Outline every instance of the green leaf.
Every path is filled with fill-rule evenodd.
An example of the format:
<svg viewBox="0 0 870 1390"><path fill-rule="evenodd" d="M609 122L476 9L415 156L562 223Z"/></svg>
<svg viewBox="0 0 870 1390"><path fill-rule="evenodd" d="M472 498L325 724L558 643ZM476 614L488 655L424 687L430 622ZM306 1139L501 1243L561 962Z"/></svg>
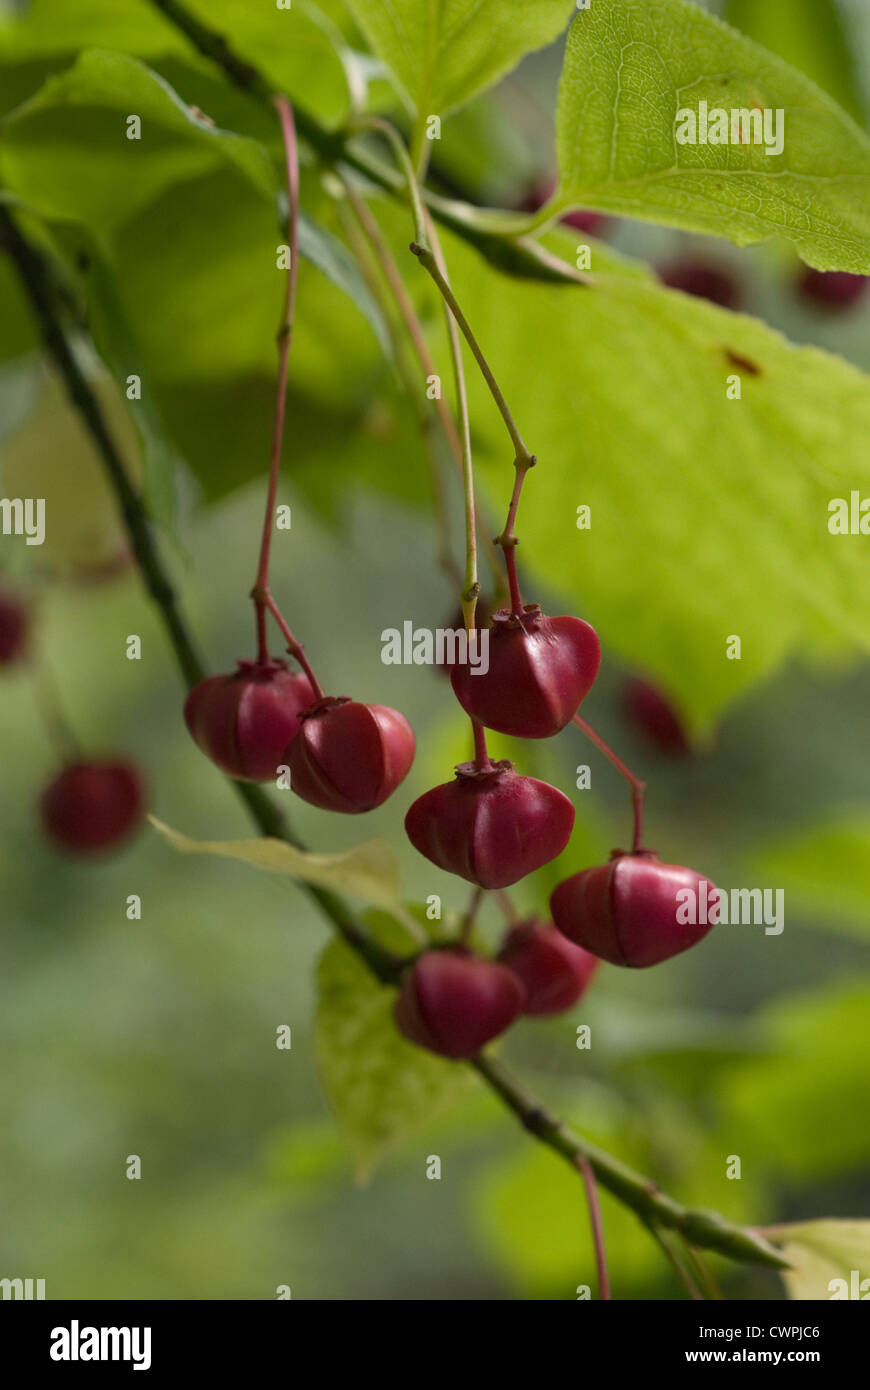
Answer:
<svg viewBox="0 0 870 1390"><path fill-rule="evenodd" d="M441 117L502 77L527 54L553 41L564 28L572 8L565 0L524 0L523 6L506 6L502 0L405 0L385 5L382 0L347 0L350 7L376 53L391 70L409 109L424 118L434 114Z"/></svg>
<svg viewBox="0 0 870 1390"><path fill-rule="evenodd" d="M526 480L517 523L529 602L544 585L593 621L612 656L655 674L701 730L742 693L775 671L794 653L826 663L833 648L870 649L870 577L865 538L828 534L829 502L856 489L870 497L870 463L864 443L870 429L870 381L847 363L813 348L794 348L764 324L637 277L602 272L592 288L534 285L484 273L469 250L452 238L445 246L455 290L538 464ZM478 473L499 513L506 506L513 475L507 435L477 372L469 374ZM591 506L591 530L577 530L577 507ZM728 659L725 646L732 635L741 637L741 659ZM727 399L727 382L740 377L742 398Z"/></svg>
<svg viewBox="0 0 870 1390"><path fill-rule="evenodd" d="M439 1110L456 1100L471 1075L460 1063L445 1061L405 1041L398 1032L392 1015L396 992L380 984L346 945L335 941L326 948L318 969L319 1002L316 1029L316 1048L318 1064L325 1090L352 1152L358 1178L365 1181L386 1149L409 1135Z"/></svg>
<svg viewBox="0 0 870 1390"><path fill-rule="evenodd" d="M154 391L171 439L201 481L206 498L214 499L264 471L269 456L275 396L275 332L281 311L284 272L277 271L275 249L280 237L272 203L258 195L233 169L224 167L185 184L167 189L150 207L118 229L110 240L118 294L128 321L135 326L144 361L152 366ZM421 500L429 495L424 465L407 468L407 452L420 449L410 410L402 407L379 340L360 327L359 308L374 315L334 238L305 243L331 278L300 268L284 455L287 471L296 484L316 496L318 506L333 513L346 505L347 495L337 484L338 474L383 487L407 499ZM319 230L325 210L311 197ZM124 273L128 265L136 265L136 275ZM187 235L176 235L180 223Z"/></svg>
<svg viewBox="0 0 870 1390"><path fill-rule="evenodd" d="M760 876L758 881L775 884L784 890L787 902L814 915L814 924L846 931L866 940L870 935L870 817L857 812L853 817L840 819L837 823L817 826L761 848L752 858L753 872Z"/></svg>
<svg viewBox="0 0 870 1390"><path fill-rule="evenodd" d="M174 535L176 531L175 456L154 398L151 373L146 371L137 339L123 308L114 273L106 250L97 237L78 224L56 223L50 227L49 236L76 265L84 267L88 286L89 328L100 357L125 395L128 414L137 435L143 464L144 495L150 516ZM139 399L126 398L126 381L132 374L139 378L141 394Z"/></svg>
<svg viewBox="0 0 870 1390"><path fill-rule="evenodd" d="M235 50L262 70L275 87L304 102L305 107L327 124L343 125L348 113L348 91L342 56L336 43L337 31L323 19L318 6L298 0L289 8L279 10L275 3L251 4L249 0L220 0L219 10L208 0L185 0L185 8L197 19L229 36ZM68 0L32 0L23 16L0 26L0 66L13 78L27 65L33 72L94 46L130 53L161 66L166 58L196 61L206 72L212 65L195 57L191 43L158 10L151 0Z"/></svg>
<svg viewBox="0 0 870 1390"><path fill-rule="evenodd" d="M779 1000L761 1012L758 1021L767 1031L771 1055L739 1067L719 1082L722 1116L716 1141L722 1153L738 1153L747 1172L771 1172L780 1181L807 1182L863 1169L870 1154L870 1111L866 1103L866 1061L870 1047L870 978L859 978L847 986L837 985Z"/></svg>
<svg viewBox="0 0 870 1390"><path fill-rule="evenodd" d="M299 252L350 297L369 323L385 356L392 356L392 349L388 329L380 309L356 262L342 242L324 227L302 212L299 219Z"/></svg>
<svg viewBox="0 0 870 1390"><path fill-rule="evenodd" d="M725 16L729 23L809 77L838 102L860 123L864 122L865 112L855 60L854 35L848 33L836 0L790 0L784 5L781 0L727 0Z"/></svg>
<svg viewBox="0 0 870 1390"><path fill-rule="evenodd" d="M194 841L151 816L152 825L179 852L189 854L206 854L238 861L258 870L285 875L360 899L368 905L390 911L400 907L400 872L394 852L388 842L372 839L344 852L332 854L313 854L301 851L283 841L264 837L252 840L214 841Z"/></svg>
<svg viewBox="0 0 870 1390"><path fill-rule="evenodd" d="M102 233L145 207L166 185L191 178L226 160L263 194L272 198L276 186L273 165L266 150L253 140L216 129L186 104L162 78L138 61L121 54L93 50L83 53L73 67L48 80L35 96L3 119L0 170L4 182L29 204L45 215L81 220ZM141 139L127 139L127 120L131 115L141 118Z"/></svg>
<svg viewBox="0 0 870 1390"><path fill-rule="evenodd" d="M870 1221L827 1219L777 1227L770 1231L792 1268L782 1274L791 1300L870 1299Z"/></svg>
<svg viewBox="0 0 870 1390"><path fill-rule="evenodd" d="M806 262L819 269L870 273L870 143L856 124L824 92L777 57L684 0L596 0L590 9L578 14L569 33L559 99L557 141L562 182L549 211L575 206L600 208L659 223L724 236L743 246L780 235L793 243ZM784 111L784 152L769 156L763 144L679 144L676 137L678 111L688 107L697 113L701 100L711 109Z"/></svg>
<svg viewBox="0 0 870 1390"><path fill-rule="evenodd" d="M128 552L124 529L102 459L59 378L43 368L41 390L33 408L17 429L3 439L0 449L0 473L4 495L44 497L46 504L46 536L38 552L40 564L61 570L90 571L111 570ZM83 355L83 367L130 475L138 482L143 471L136 432L117 385L100 364Z"/></svg>

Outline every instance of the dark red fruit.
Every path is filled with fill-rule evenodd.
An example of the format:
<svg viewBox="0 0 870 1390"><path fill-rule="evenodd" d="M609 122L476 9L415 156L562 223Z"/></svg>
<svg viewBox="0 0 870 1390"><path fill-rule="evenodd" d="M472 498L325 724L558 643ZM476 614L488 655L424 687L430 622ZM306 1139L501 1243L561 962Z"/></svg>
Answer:
<svg viewBox="0 0 870 1390"><path fill-rule="evenodd" d="M741 287L736 277L722 267L698 260L677 261L659 270L659 277L664 284L672 288L730 309L737 309L742 301Z"/></svg>
<svg viewBox="0 0 870 1390"><path fill-rule="evenodd" d="M451 677L454 692L465 710L489 729L523 738L543 738L556 734L570 722L595 679L600 663L600 645L596 632L588 623L570 616L547 618L538 605L526 605L521 619L506 609L494 613L489 642L489 667L485 674L465 665L453 669Z"/></svg>
<svg viewBox="0 0 870 1390"><path fill-rule="evenodd" d="M419 852L440 867L486 889L506 888L558 856L567 845L574 823L574 804L561 792L543 781L518 775L509 761L500 761L479 769L473 762L457 766L455 781L437 786L414 802L406 815L405 828L411 842Z"/></svg>
<svg viewBox="0 0 870 1390"><path fill-rule="evenodd" d="M864 296L870 283L870 277L844 272L822 272L806 267L799 284L801 296L818 308L834 312L850 308Z"/></svg>
<svg viewBox="0 0 870 1390"><path fill-rule="evenodd" d="M300 731L286 752L292 790L305 800L323 809L351 814L365 812L382 804L403 780L411 767L415 752L415 739L412 729L402 714L386 706L361 704L344 697L330 697L319 702L300 716Z"/></svg>
<svg viewBox="0 0 870 1390"><path fill-rule="evenodd" d="M636 967L649 967L686 950L708 933L718 916L718 892L710 881L690 868L661 863L654 851L641 850L631 855L617 850L609 863L582 871L559 883L549 902L555 926L570 940L612 964ZM696 910L692 914L678 895L684 893L693 893ZM695 924L683 919L694 914Z"/></svg>
<svg viewBox="0 0 870 1390"><path fill-rule="evenodd" d="M400 1031L408 1040L442 1056L458 1059L472 1057L487 1043L510 1026L522 1010L525 990L516 974L501 964L477 958L461 949L446 951L432 951L420 957L404 975L395 1008L395 1018Z"/></svg>
<svg viewBox="0 0 870 1390"><path fill-rule="evenodd" d="M627 683L624 693L624 703L627 717L643 738L660 752L670 756L681 756L690 753L690 746L680 719L664 695L653 685L643 679L632 679Z"/></svg>
<svg viewBox="0 0 870 1390"><path fill-rule="evenodd" d="M10 665L23 657L26 651L29 628L29 617L27 609L20 600L8 591L0 591L0 665Z"/></svg>
<svg viewBox="0 0 870 1390"><path fill-rule="evenodd" d="M263 781L275 778L279 765L286 761L285 752L299 730L299 714L314 703L314 695L307 677L302 672L291 672L283 661L271 660L265 663L239 661L237 673L208 677L191 690L185 703L184 714L189 731L200 748L222 771L239 780Z"/></svg>
<svg viewBox="0 0 870 1390"><path fill-rule="evenodd" d="M43 825L49 837L57 846L75 854L95 854L115 848L130 836L141 819L144 803L144 791L141 777L135 766L125 761L91 760L68 764L43 792L40 801L40 812Z"/></svg>
<svg viewBox="0 0 870 1390"><path fill-rule="evenodd" d="M550 923L539 919L530 919L514 926L508 934L498 959L518 976L525 987L526 999L523 1011L527 1015L541 1017L560 1013L572 1007L581 997L600 963L598 957L573 944Z"/></svg>

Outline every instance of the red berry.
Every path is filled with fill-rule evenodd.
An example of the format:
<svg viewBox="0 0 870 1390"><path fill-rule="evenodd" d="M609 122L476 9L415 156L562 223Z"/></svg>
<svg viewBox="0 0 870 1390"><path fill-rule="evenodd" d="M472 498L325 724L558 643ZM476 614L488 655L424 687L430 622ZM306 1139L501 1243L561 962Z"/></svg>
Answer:
<svg viewBox="0 0 870 1390"><path fill-rule="evenodd" d="M487 728L522 738L543 738L556 734L570 722L595 679L600 663L600 645L594 629L588 623L570 616L547 618L538 605L526 605L521 619L505 609L494 614L489 643L489 668L484 674L467 665L454 668L451 677L454 692L464 709Z"/></svg>
<svg viewBox="0 0 870 1390"><path fill-rule="evenodd" d="M520 978L526 990L525 1015L541 1017L560 1013L570 1008L580 999L600 963L598 958L567 940L551 923L538 919L531 919L513 926L497 959Z"/></svg>
<svg viewBox="0 0 870 1390"><path fill-rule="evenodd" d="M28 612L24 604L9 591L0 591L0 665L10 665L21 658L26 651L29 628Z"/></svg>
<svg viewBox="0 0 870 1390"><path fill-rule="evenodd" d="M518 775L508 760L478 768L473 762L457 766L455 781L437 786L414 801L405 818L405 830L416 849L435 864L485 889L506 888L558 856L567 845L574 823L574 805L563 793L545 782Z"/></svg>
<svg viewBox="0 0 870 1390"><path fill-rule="evenodd" d="M824 310L833 311L848 309L864 296L870 283L870 277L844 272L821 272L807 267L799 283L799 289L802 296L816 307Z"/></svg>
<svg viewBox="0 0 870 1390"><path fill-rule="evenodd" d="M479 599L476 606L475 623L475 631L479 633L491 627L493 612L493 606L485 599ZM453 614L448 627L459 634L464 630L464 617L460 606ZM435 669L448 677L456 664L448 659L443 662L437 662Z"/></svg>
<svg viewBox="0 0 870 1390"><path fill-rule="evenodd" d="M222 771L239 780L264 781L275 777L288 745L299 732L299 714L311 705L315 698L308 679L304 674L291 672L283 661L271 660L265 663L239 661L237 672L207 678L191 690L185 702L184 713L188 729L199 747Z"/></svg>
<svg viewBox="0 0 870 1390"><path fill-rule="evenodd" d="M395 1018L400 1031L409 1040L440 1055L456 1059L472 1057L487 1043L510 1026L523 1008L524 987L514 972L495 962L480 959L460 949L446 951L432 951L422 955L404 975L395 1008Z"/></svg>
<svg viewBox="0 0 870 1390"><path fill-rule="evenodd" d="M412 764L415 752L415 738L409 723L400 712L384 706L359 703L344 697L328 697L302 714L299 733L286 752L292 790L305 800L322 809L352 814L368 811L382 804L405 778Z"/></svg>
<svg viewBox="0 0 870 1390"><path fill-rule="evenodd" d="M718 893L710 881L690 868L661 863L653 851L642 850L630 855L619 850L609 863L582 871L561 882L551 895L550 906L554 923L570 940L612 964L639 967L651 966L689 949L708 932L718 916ZM693 894L696 910L691 914L679 895L683 893ZM709 903L705 921L697 921L705 913L696 909ZM683 920L690 914L696 917L695 924Z"/></svg>
<svg viewBox="0 0 870 1390"><path fill-rule="evenodd" d="M40 804L41 819L47 834L60 847L75 854L91 854L115 848L133 832L141 818L144 802L144 791L140 774L134 766L126 761L92 760L68 764L42 793Z"/></svg>
<svg viewBox="0 0 870 1390"><path fill-rule="evenodd" d="M653 685L643 679L633 679L627 683L624 693L625 710L628 718L642 736L660 752L673 756L685 755L691 751L685 731L678 716L664 695Z"/></svg>
<svg viewBox="0 0 870 1390"><path fill-rule="evenodd" d="M672 288L730 309L736 309L742 301L741 287L735 276L721 267L700 260L686 260L672 263L659 271L659 277L664 284Z"/></svg>

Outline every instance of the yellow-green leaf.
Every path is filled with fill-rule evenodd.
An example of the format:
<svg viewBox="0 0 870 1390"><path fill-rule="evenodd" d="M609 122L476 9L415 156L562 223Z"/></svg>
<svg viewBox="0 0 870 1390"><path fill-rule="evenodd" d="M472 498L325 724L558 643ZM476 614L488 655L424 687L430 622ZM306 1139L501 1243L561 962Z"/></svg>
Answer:
<svg viewBox="0 0 870 1390"><path fill-rule="evenodd" d="M379 983L361 961L343 942L331 942L322 956L318 971L319 1003L316 1034L317 1059L324 1087L353 1155L357 1178L365 1181L385 1150L412 1132L458 1095L471 1076L466 1067L437 1057L408 1042L399 1034L392 1014L396 991Z"/></svg>
<svg viewBox="0 0 870 1390"><path fill-rule="evenodd" d="M390 845L383 840L371 839L349 850L333 854L315 854L301 851L281 840L264 837L248 840L214 841L195 841L151 817L151 823L177 851L190 854L207 854L238 861L258 870L281 874L360 899L371 906L389 910L399 907L400 877L398 862Z"/></svg>
<svg viewBox="0 0 870 1390"><path fill-rule="evenodd" d="M726 237L743 246L778 236L791 240L804 260L818 269L870 274L870 142L855 121L808 78L756 43L685 0L595 0L590 9L579 12L569 33L559 99L557 147L562 181L552 211L571 205L606 209L637 218ZM701 142L681 143L688 127L680 113L691 110L697 122L702 101L709 111L728 112L728 143ZM749 136L751 119L770 121L768 145ZM729 123L732 111L747 113L746 127L734 132Z"/></svg>
<svg viewBox="0 0 870 1390"><path fill-rule="evenodd" d="M782 1247L782 1252L792 1267L782 1275L790 1298L796 1300L825 1300L870 1299L870 1221L859 1221L830 1219L777 1227L770 1234Z"/></svg>

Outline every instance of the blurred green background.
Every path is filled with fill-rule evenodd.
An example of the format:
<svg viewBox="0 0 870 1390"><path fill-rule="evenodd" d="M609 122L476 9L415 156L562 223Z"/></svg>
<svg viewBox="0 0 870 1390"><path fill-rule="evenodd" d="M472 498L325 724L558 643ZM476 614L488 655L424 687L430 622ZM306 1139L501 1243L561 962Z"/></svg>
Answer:
<svg viewBox="0 0 870 1390"><path fill-rule="evenodd" d="M55 765L26 673L7 673L0 684L2 947L0 978L0 1275L46 1278L48 1298L272 1299L279 1284L306 1299L573 1299L576 1285L596 1282L582 1190L565 1165L530 1141L490 1097L471 1082L454 1105L391 1149L367 1185L359 1186L318 1080L313 1043L314 971L329 930L291 882L215 859L177 856L150 828L122 855L98 866L61 860L41 840L34 799ZM668 859L695 865L721 884L785 887L787 928L778 938L751 927L720 928L693 953L646 973L605 968L575 1013L550 1023L521 1023L503 1045L503 1057L582 1130L653 1177L674 1196L754 1225L821 1216L864 1216L870 1202L867 1058L870 1053L869 664L844 657L820 672L793 660L735 704L707 745L690 757L670 760L647 746L623 715L624 669L605 642L603 671L584 712L648 782L649 841ZM397 476L379 477L377 405L397 395L388 375L366 419L360 466L331 473L326 455L285 474L283 499L293 504L293 530L275 541L273 584L327 687L401 708L421 737L417 762L398 795L360 825L292 801L292 820L307 844L329 851L378 834L400 854L409 901L440 891L448 908L463 909L465 888L429 867L406 845L401 821L408 804L466 754L466 732L444 679L429 669L382 666L379 633L408 619L432 627L449 621L454 596L436 565L432 525ZM232 790L195 749L181 721L182 690L160 627L132 571L86 576L80 565L3 538L0 562L39 604L39 643L85 747L129 754L147 771L154 815L192 837L218 840L252 833ZM180 466L178 535L166 541L173 571L211 670L252 654L253 620L247 600L261 518L268 405L239 378L234 410L240 477L222 480L205 507L202 470ZM560 45L533 57L458 117L463 137L443 144L451 175L469 198L514 205L548 165ZM1 378L0 487L16 496L26 475L51 492L73 473L82 483L69 504L96 561L114 553L118 538L96 482L87 484L72 421L46 390L34 357L8 351ZM816 343L870 368L870 308L827 319L799 301L796 262L779 249L740 250L623 222L606 233L616 249L658 265L690 251L729 267L744 283L748 309L799 343ZM593 790L577 795L578 833L562 860L515 893L532 910L565 872L589 864L626 838L629 806L619 778L570 730L552 745L522 750L522 765L571 791L578 762L593 766ZM683 1297L659 1251L635 1220L604 1194L604 1219L616 1298ZM8 108L74 56L59 39L46 55L6 61ZM714 1263L733 1298L782 1298L778 1277ZM855 26L849 77L853 95L870 69L870 49ZM582 609L582 596L554 588L534 596L559 611ZM355 402L352 382L345 401L317 403L341 430ZM165 213L157 200L129 223L157 227ZM577 1023L592 1024L592 1051L575 1049ZM310 344L301 368L315 397L318 383ZM142 661L125 659L126 637L142 635ZM142 1181L126 1180L126 1155L142 1157ZM142 895L142 921L124 916L129 893ZM292 1050L275 1049L275 1028L291 1025ZM742 1156L742 1180L726 1180L729 1154ZM442 1180L426 1180L428 1155L442 1157ZM484 935L495 944L500 928L496 913L484 917ZM291 401L288 460L301 438ZM173 82L173 60L145 54ZM212 350L187 327L192 355ZM335 371L335 345L322 343L327 370Z"/></svg>

